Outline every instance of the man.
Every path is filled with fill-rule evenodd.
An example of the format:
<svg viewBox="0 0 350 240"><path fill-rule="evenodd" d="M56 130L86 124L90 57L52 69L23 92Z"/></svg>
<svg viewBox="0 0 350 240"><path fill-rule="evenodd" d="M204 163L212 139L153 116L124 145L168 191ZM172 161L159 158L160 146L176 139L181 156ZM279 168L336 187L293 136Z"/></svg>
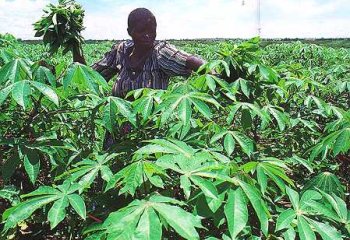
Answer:
<svg viewBox="0 0 350 240"><path fill-rule="evenodd" d="M119 73L118 78L113 87L113 96L124 97L128 91L140 88L146 87L158 89L167 89L168 81L171 76L188 76L193 71L197 70L203 63L201 59L178 50L170 44L160 41L155 41L156 35L156 29L157 25L155 17L148 9L142 8L137 8L130 13L128 19L128 32L132 40L123 41L118 45L113 46L112 50L105 54L104 58L91 66L107 80L111 79L115 75Z"/></svg>
<svg viewBox="0 0 350 240"><path fill-rule="evenodd" d="M118 97L124 97L129 91L141 88L166 89L168 85L169 78L173 76L189 76L192 71L196 71L204 62L199 58L184 52L178 50L173 46L163 41L156 41L156 30L157 24L155 16L147 9L143 8L137 8L130 13L128 19L128 33L133 40L124 41L117 45L113 46L111 51L105 54L104 58L91 66L107 80L111 79L114 75L118 74L118 77L113 86L112 95ZM104 144L104 149L114 143L108 135Z"/></svg>

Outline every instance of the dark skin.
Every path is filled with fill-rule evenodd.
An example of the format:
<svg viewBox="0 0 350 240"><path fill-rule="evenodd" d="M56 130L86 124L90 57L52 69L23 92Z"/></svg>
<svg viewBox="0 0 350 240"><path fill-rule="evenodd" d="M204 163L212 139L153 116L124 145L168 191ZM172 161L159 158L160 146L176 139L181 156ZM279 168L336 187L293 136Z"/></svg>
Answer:
<svg viewBox="0 0 350 240"><path fill-rule="evenodd" d="M134 43L134 47L132 51L129 56L132 67L136 69L141 69L147 57L150 53L153 48L154 43L156 38L156 25L153 20L149 18L139 22L139 23L131 29L128 28L128 33L131 37ZM203 60L197 57L193 56L189 56L186 61L186 67L188 68L189 72L196 71L200 66L204 64Z"/></svg>
<svg viewBox="0 0 350 240"><path fill-rule="evenodd" d="M133 69L142 69L143 65L144 65L145 61L151 52L153 48L156 37L156 24L152 20L149 16L149 18L142 20L131 29L128 28L128 33L131 37L134 43L134 47L132 51L129 56L131 65ZM192 55L186 59L186 67L188 68L188 72L196 71L200 66L204 64L203 60L197 57ZM81 53L81 57L75 57L73 61L86 65L86 62L84 57Z"/></svg>

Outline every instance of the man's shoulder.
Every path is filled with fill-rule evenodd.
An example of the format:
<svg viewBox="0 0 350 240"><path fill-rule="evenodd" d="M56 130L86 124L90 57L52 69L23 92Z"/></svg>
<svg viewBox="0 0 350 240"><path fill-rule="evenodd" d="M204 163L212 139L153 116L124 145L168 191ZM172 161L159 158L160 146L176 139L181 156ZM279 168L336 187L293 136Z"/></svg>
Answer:
<svg viewBox="0 0 350 240"><path fill-rule="evenodd" d="M125 49L129 47L133 44L132 40L120 40L122 41L117 41L113 44L112 49L114 50L123 51Z"/></svg>
<svg viewBox="0 0 350 240"><path fill-rule="evenodd" d="M158 40L155 42L154 49L159 49L164 47L170 44L165 40Z"/></svg>
<svg viewBox="0 0 350 240"><path fill-rule="evenodd" d="M156 52L160 53L165 52L176 52L179 50L176 47L167 41L165 40L160 40L162 41L158 41L155 45L154 50L155 48Z"/></svg>

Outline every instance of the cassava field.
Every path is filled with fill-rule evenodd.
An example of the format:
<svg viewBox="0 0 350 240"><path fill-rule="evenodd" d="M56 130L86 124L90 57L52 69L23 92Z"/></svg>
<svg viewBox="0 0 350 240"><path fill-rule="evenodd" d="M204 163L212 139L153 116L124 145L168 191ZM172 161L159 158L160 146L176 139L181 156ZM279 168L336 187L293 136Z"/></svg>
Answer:
<svg viewBox="0 0 350 240"><path fill-rule="evenodd" d="M200 56L208 62L197 73L193 73L189 78L173 77L167 90L139 89L128 94L134 101L109 96L115 78L107 82L89 67L108 51L115 42L102 42L83 44L83 51L88 65L73 63L70 53L63 55L61 50L51 56L44 44L31 44L20 42L8 35L2 35L0 42L0 154L1 175L0 184L1 239L37 239L138 240L179 239L264 239L337 240L350 238L350 55L349 42L344 40L344 46L330 47L326 44L319 45L295 41L287 42L263 42L258 38L242 41L173 41L178 48ZM105 131L111 131L119 140L111 149L103 152L102 147ZM118 129L127 122L132 125L132 132L125 134Z"/></svg>

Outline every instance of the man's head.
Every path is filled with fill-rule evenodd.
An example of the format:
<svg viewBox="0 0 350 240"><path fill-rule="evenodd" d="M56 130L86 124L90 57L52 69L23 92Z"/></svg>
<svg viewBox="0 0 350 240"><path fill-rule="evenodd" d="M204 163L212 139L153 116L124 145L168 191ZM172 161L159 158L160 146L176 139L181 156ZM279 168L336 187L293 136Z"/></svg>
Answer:
<svg viewBox="0 0 350 240"><path fill-rule="evenodd" d="M152 12L145 8L137 8L130 13L128 19L128 32L129 34L132 38L135 44L144 47L148 48L153 46L154 41L156 37L156 30L157 24L156 19Z"/></svg>

